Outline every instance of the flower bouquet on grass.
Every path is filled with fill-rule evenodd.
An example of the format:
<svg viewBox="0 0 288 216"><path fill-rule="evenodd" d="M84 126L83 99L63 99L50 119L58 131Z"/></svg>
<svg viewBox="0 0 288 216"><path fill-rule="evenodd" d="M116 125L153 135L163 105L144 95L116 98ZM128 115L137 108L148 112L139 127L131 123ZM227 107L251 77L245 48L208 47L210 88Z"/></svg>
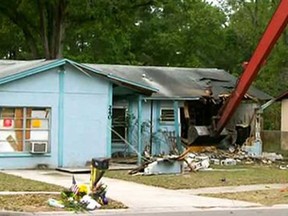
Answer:
<svg viewBox="0 0 288 216"><path fill-rule="evenodd" d="M49 199L48 201L48 205L60 208L65 208L69 210L77 212L81 211L94 210L99 208L103 205L104 205L108 204L108 200L106 197L107 185L100 183L96 184L91 190L86 184L81 184L77 185L76 181L74 176L72 176L72 184L70 188L65 190L61 192L61 199L60 201Z"/></svg>
<svg viewBox="0 0 288 216"><path fill-rule="evenodd" d="M96 184L92 189L90 194L92 198L102 205L106 205L108 204L108 200L106 196L107 189L107 185L103 184L105 183L99 182L101 183Z"/></svg>
<svg viewBox="0 0 288 216"><path fill-rule="evenodd" d="M81 200L79 199L80 195L74 193L68 190L65 190L61 192L61 201L65 208L70 211L81 212L86 211L87 209L87 204L79 201Z"/></svg>

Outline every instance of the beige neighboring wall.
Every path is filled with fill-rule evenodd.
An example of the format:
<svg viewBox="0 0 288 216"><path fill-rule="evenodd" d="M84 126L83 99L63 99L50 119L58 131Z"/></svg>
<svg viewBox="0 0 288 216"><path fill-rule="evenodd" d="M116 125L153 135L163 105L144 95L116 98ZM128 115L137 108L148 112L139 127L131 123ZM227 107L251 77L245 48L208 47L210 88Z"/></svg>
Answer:
<svg viewBox="0 0 288 216"><path fill-rule="evenodd" d="M281 109L281 149L286 150L288 150L288 99L284 99L282 100Z"/></svg>

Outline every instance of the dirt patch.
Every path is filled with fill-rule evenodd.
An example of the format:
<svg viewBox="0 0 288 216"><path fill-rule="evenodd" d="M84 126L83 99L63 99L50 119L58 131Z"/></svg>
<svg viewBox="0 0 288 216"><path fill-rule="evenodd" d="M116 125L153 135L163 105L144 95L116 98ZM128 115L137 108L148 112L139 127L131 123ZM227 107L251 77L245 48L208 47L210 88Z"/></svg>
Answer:
<svg viewBox="0 0 288 216"><path fill-rule="evenodd" d="M40 194L42 195L32 194L34 195L28 194L30 195L6 195L0 196L0 209L12 211L31 212L52 211L63 211L63 209L50 207L47 203L47 199L52 198L58 199L61 197L58 195L46 195Z"/></svg>

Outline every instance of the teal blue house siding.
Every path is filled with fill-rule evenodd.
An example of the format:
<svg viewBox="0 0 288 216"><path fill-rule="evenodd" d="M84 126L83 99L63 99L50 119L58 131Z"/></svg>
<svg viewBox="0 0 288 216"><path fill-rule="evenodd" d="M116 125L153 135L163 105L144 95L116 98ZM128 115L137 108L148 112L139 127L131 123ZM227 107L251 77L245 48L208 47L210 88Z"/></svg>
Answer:
<svg viewBox="0 0 288 216"><path fill-rule="evenodd" d="M47 164L52 167L57 167L58 155L58 94L59 90L58 81L58 68L55 68L43 73L37 74L11 82L6 84L0 85L0 106L9 107L46 107L51 108L51 123L50 146L51 153L43 155L33 155L28 152L26 153L0 153L0 169L27 168L34 168L38 164Z"/></svg>
<svg viewBox="0 0 288 216"><path fill-rule="evenodd" d="M110 136L107 129L108 125L108 115L109 89L111 85L109 81L98 77L94 75L84 73L66 64L63 68L59 67L1 85L0 86L0 106L11 107L46 107L51 109L51 127L49 153L36 155L28 152L0 153L0 169L27 168L33 168L40 164L47 164L50 168L61 167L82 167L93 157L104 157L109 156L107 150L107 136ZM58 74L64 69L63 78ZM61 113L59 103L63 103L62 111ZM59 125L59 120L64 122ZM64 151L59 154L59 150ZM61 99L58 98L63 94ZM61 130L58 126L63 127Z"/></svg>
<svg viewBox="0 0 288 216"><path fill-rule="evenodd" d="M143 113L143 122L152 122L152 145L151 146L151 142L150 135L151 137L150 127L146 127L144 132L146 135L142 138L145 142L145 146L150 145L152 149L151 152L153 155L164 154L169 154L172 149L171 148L173 141L171 141L171 137L175 136L176 132L180 130L180 124L176 130L175 127L175 121L167 122L161 122L161 108L174 109L173 101L167 100L154 100L152 108L152 121L151 120L151 100L147 100L144 104ZM178 115L179 111L180 113L179 107L176 111ZM145 107L145 112L144 110Z"/></svg>
<svg viewBox="0 0 288 216"><path fill-rule="evenodd" d="M71 67L65 74L64 103L64 124L63 167L72 167L83 166L94 157L106 157L108 153L106 139L107 141L108 113L109 87L110 83L107 81L94 76L90 76L84 73L80 73Z"/></svg>
<svg viewBox="0 0 288 216"><path fill-rule="evenodd" d="M117 156L117 152L121 152L125 154L133 154L137 153L136 150L141 154L145 150L151 150L152 155L165 154L169 154L171 150L171 146L172 142L169 142L169 135L175 135L181 131L181 125L177 123L173 122L161 122L160 117L160 112L161 108L168 108L174 111L174 102L171 100L154 100L151 108L151 100L147 99L142 99L141 120L142 124L141 133L141 146L138 146L138 108L137 97L133 100L128 100L114 101L113 104L114 107L127 107L129 114L134 116L134 118L131 122L128 128L128 142L135 148L128 148L126 143L122 143L112 144L112 152ZM179 106L176 110L179 114L181 105L182 107L184 103L180 101ZM152 124L152 144L151 141L151 122ZM152 120L151 117L151 109L152 111Z"/></svg>

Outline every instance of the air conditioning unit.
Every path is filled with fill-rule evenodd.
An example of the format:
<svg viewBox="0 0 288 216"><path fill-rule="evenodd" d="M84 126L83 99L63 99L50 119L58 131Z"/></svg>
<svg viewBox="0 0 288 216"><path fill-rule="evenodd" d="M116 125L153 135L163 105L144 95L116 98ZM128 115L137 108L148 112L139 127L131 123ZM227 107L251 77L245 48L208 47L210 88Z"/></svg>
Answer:
<svg viewBox="0 0 288 216"><path fill-rule="evenodd" d="M47 150L48 142L30 142L30 153L34 153L39 154L47 153Z"/></svg>

